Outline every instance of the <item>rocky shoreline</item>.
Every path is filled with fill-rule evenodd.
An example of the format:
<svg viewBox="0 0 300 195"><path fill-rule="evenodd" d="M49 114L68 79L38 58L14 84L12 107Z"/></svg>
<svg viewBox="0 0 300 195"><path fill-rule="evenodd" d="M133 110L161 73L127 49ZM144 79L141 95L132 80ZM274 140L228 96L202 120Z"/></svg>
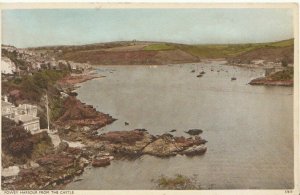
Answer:
<svg viewBox="0 0 300 195"><path fill-rule="evenodd" d="M2 178L2 188L8 190L16 189L19 190L56 189L63 189L63 186L73 181L75 177L81 175L84 171L85 167L89 166L98 167L104 167L109 166L111 161L115 159L118 160L125 158L135 159L143 155L150 155L158 157L169 157L179 155L193 156L197 155L201 155L205 153L207 149L205 145L206 141L199 136L195 136L187 138L183 137L176 137L170 134L165 134L157 136L153 136L143 129L135 129L137 130L125 131L120 131L110 132L95 136L92 138L86 138L85 142L87 146L83 148L75 148L71 147L65 142L61 142L59 146L51 153L36 160L33 165L30 165L22 168L17 176L8 178Z"/></svg>
<svg viewBox="0 0 300 195"><path fill-rule="evenodd" d="M85 82L89 80L91 80L95 78L100 78L100 76L96 76L92 74L75 74L77 75L72 74L74 75L69 75L60 80L59 83L60 85L65 84L75 85L76 84Z"/></svg>
<svg viewBox="0 0 300 195"><path fill-rule="evenodd" d="M283 86L292 87L294 83L294 74L293 67L285 67L283 70L275 72L265 77L254 79L248 84L253 85L259 85L276 86Z"/></svg>
<svg viewBox="0 0 300 195"><path fill-rule="evenodd" d="M288 87L293 86L293 80L271 80L265 77L260 77L262 78L258 78L251 80L249 84L252 85L259 85L276 86L286 86Z"/></svg>
<svg viewBox="0 0 300 195"><path fill-rule="evenodd" d="M58 136L62 140L58 146L53 148L51 152L24 165L20 166L20 170L17 175L8 177L2 177L2 189L9 190L63 189L66 184L72 182L76 176L81 175L87 166L100 167L109 166L112 160L120 160L124 158L134 159L144 155L150 155L163 158L179 155L193 156L198 155L203 155L207 149L205 145L206 141L198 135L192 135L188 138L184 137L176 137L171 134L155 135L151 135L146 129L137 129L126 131L116 131L99 134L99 129L117 120L109 115L98 111L94 108L79 101L73 93L69 93L69 96L65 98L63 106L64 111L62 115L54 124ZM68 85L65 89L70 90L70 85L73 86L79 82L96 78L93 74L77 78L63 78L60 82ZM70 142L78 142L82 143L84 147L71 147Z"/></svg>

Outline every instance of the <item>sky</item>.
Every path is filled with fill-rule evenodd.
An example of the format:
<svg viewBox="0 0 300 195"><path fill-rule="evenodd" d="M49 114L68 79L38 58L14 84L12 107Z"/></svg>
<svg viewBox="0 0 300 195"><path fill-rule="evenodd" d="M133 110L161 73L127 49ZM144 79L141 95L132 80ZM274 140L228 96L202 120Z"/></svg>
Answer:
<svg viewBox="0 0 300 195"><path fill-rule="evenodd" d="M53 45L76 45L94 43L117 41L128 41L132 40L145 41L159 41L192 44L212 44L269 42L293 38L293 13L291 9L255 9L250 9L75 9L54 9L2 10L2 43L16 46L17 47L31 47Z"/></svg>

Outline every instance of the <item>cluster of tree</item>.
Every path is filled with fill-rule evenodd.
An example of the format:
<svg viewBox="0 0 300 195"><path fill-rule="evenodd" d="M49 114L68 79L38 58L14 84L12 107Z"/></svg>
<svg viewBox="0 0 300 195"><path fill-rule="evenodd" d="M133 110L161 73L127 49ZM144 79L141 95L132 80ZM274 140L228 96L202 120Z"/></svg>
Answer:
<svg viewBox="0 0 300 195"><path fill-rule="evenodd" d="M61 97L59 89L55 83L59 80L66 76L69 72L68 71L50 70L45 70L33 73L32 75L24 75L18 78L12 78L11 80L2 83L2 94L10 94L11 91L18 90L20 95L17 98L12 95L9 97L10 101L16 104L25 101L32 104L38 105L38 115L40 118L41 127L43 128L47 127L46 110L46 102L44 98L47 92L49 102L50 112L50 117L51 121L54 121L60 117L62 112L62 107L63 101Z"/></svg>
<svg viewBox="0 0 300 195"><path fill-rule="evenodd" d="M33 149L33 144L32 139L31 141L32 136L30 132L26 131L20 123L18 124L16 123L12 120L5 117L2 117L2 148L3 152L16 157L21 157L25 155L26 157L30 157Z"/></svg>
<svg viewBox="0 0 300 195"><path fill-rule="evenodd" d="M2 157L2 166L6 167L17 164L22 164L26 163L30 160L39 158L53 151L53 145L51 139L47 133L43 132L36 134L32 135L29 131L25 130L21 123L17 123L14 121L5 117L2 117L2 135L1 139L2 143Z"/></svg>
<svg viewBox="0 0 300 195"><path fill-rule="evenodd" d="M38 103L45 94L46 92L52 90L50 91L54 93L48 95L59 95L59 93L58 89L56 89L54 85L55 85L56 81L62 78L68 74L68 72L67 71L45 70L40 72L36 72L31 75L25 75L21 77L17 78L12 78L11 80L2 83L2 92L3 94L7 94L11 91L15 89L20 91L21 96L19 97L30 102L31 103Z"/></svg>
<svg viewBox="0 0 300 195"><path fill-rule="evenodd" d="M283 67L287 67L290 61L288 57L289 56L284 56L282 60L281 59L281 64Z"/></svg>
<svg viewBox="0 0 300 195"><path fill-rule="evenodd" d="M15 49L13 52L8 51L4 49L0 50L2 51L2 56L5 56L9 58L16 66L18 68L21 70L26 71L28 67L28 63L27 62L23 60L18 57L18 54ZM20 53L19 55L21 55Z"/></svg>

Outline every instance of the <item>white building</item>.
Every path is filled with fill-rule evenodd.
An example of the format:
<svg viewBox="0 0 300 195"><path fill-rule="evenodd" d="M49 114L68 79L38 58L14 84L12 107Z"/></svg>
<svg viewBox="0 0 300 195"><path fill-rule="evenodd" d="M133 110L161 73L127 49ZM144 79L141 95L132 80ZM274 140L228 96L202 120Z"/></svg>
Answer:
<svg viewBox="0 0 300 195"><path fill-rule="evenodd" d="M21 121L24 128L29 131L33 134L39 132L40 128L40 124L39 117L37 117L37 106L32 105L28 104L22 104L17 107L15 107L12 103L8 102L7 98L5 95L4 100L1 104L2 104L1 109L2 116L6 117L17 122Z"/></svg>
<svg viewBox="0 0 300 195"><path fill-rule="evenodd" d="M22 125L24 128L25 129L29 131L33 134L34 134L40 130L40 128L39 117L32 116L27 114L23 114L25 115L19 115L15 116L15 121L21 121L23 124Z"/></svg>
<svg viewBox="0 0 300 195"><path fill-rule="evenodd" d="M4 101L2 101L1 112L2 116L3 116L10 119L14 120L15 112L14 114L15 110L15 106L11 103L7 101L7 96L5 96L4 99Z"/></svg>
<svg viewBox="0 0 300 195"><path fill-rule="evenodd" d="M6 74L14 74L12 73L16 72L16 67L14 63L8 58L6 57L2 57L1 60L1 73Z"/></svg>
<svg viewBox="0 0 300 195"><path fill-rule="evenodd" d="M86 70L90 68L92 68L90 67L92 66L87 63L80 63L69 61L69 63L71 67L72 70Z"/></svg>

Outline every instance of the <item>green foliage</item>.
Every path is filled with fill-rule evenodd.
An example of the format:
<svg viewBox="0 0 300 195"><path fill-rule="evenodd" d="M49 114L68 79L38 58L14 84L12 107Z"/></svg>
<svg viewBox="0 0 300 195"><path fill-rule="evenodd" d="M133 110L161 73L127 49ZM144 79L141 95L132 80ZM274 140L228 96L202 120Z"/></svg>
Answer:
<svg viewBox="0 0 300 195"><path fill-rule="evenodd" d="M25 99L30 100L28 101L38 102L40 99L43 93L43 92L39 86L38 82L34 80L32 76L27 76L23 78L21 83L20 84L20 89L22 89L22 93Z"/></svg>
<svg viewBox="0 0 300 195"><path fill-rule="evenodd" d="M48 124L47 125L46 106L46 102L44 97L47 93L48 97L50 114L50 124L58 119L62 115L63 99L61 99L60 92L56 86L55 83L59 80L66 76L69 72L68 71L48 70L43 71L34 73L33 75L25 75L20 78L15 78L7 82L2 82L2 88L3 88L2 92L6 94L12 90L16 89L20 90L21 97L17 100L13 98L11 99L15 102L18 100L25 100L30 103L38 105L38 115L40 118L40 122L41 128L46 128Z"/></svg>
<svg viewBox="0 0 300 195"><path fill-rule="evenodd" d="M282 62L281 63L283 67L287 67L288 65L288 61L284 59L280 61Z"/></svg>
<svg viewBox="0 0 300 195"><path fill-rule="evenodd" d="M187 51L192 54L199 57L216 58L220 58L233 57L243 53L247 52L261 48L268 47L283 47L292 46L293 44L293 39L289 39L291 40L287 40L278 42L264 43L244 44L233 44L213 45L197 45L190 47L192 48L187 47Z"/></svg>
<svg viewBox="0 0 300 195"><path fill-rule="evenodd" d="M144 50L153 51L168 50L179 49L186 52L191 54L191 55L203 58L220 58L233 57L242 53L265 47L285 47L292 46L294 43L294 39L288 39L290 40L286 40L277 42L266 43L242 44L206 44L196 45L174 44L169 44L165 43L159 44L155 44L149 45L144 48Z"/></svg>
<svg viewBox="0 0 300 195"><path fill-rule="evenodd" d="M17 54L17 52L16 51L12 52L10 52L4 49L0 50L2 51L2 54L3 56L7 56L19 69L23 70L27 70L27 64L24 60L18 59Z"/></svg>
<svg viewBox="0 0 300 195"><path fill-rule="evenodd" d="M17 85L21 84L22 80L20 77L16 77L13 81L13 83Z"/></svg>
<svg viewBox="0 0 300 195"><path fill-rule="evenodd" d="M55 97L51 99L50 104L50 117L51 121L56 121L63 113L63 99L59 98L60 97Z"/></svg>
<svg viewBox="0 0 300 195"><path fill-rule="evenodd" d="M162 175L159 179L155 180L152 180L157 184L157 188L159 189L170 190L187 190L200 189L200 186L196 184L196 179L193 177L187 177L180 174L176 174L175 177L169 177Z"/></svg>
<svg viewBox="0 0 300 195"><path fill-rule="evenodd" d="M283 67L287 67L289 62L289 60L287 56L283 56L285 57L281 60L281 64Z"/></svg>
<svg viewBox="0 0 300 195"><path fill-rule="evenodd" d="M271 75L270 76L272 80L293 80L293 76L294 72L292 67L288 67L290 68L286 68L285 70L277 72Z"/></svg>
<svg viewBox="0 0 300 195"><path fill-rule="evenodd" d="M174 45L163 43L159 44L155 44L149 45L143 48L146 51L154 51L169 50L173 50L177 48Z"/></svg>
<svg viewBox="0 0 300 195"><path fill-rule="evenodd" d="M263 45L255 44L230 44L228 45L203 45L185 46L187 45L180 46L181 49L195 56L207 58L223 58L237 55L242 53L245 52L260 48Z"/></svg>
<svg viewBox="0 0 300 195"><path fill-rule="evenodd" d="M32 134L24 129L21 123L17 124L12 120L2 116L2 156L5 156L5 159L2 159L2 164L5 164L7 166L13 165L17 163L24 164L30 159L35 159L40 157L53 151L53 145L51 139L46 132L44 132L32 135Z"/></svg>
<svg viewBox="0 0 300 195"><path fill-rule="evenodd" d="M34 145L32 153L32 157L34 158L38 158L43 156L53 149L53 144L52 146L51 140L41 140L40 142Z"/></svg>
<svg viewBox="0 0 300 195"><path fill-rule="evenodd" d="M40 119L40 128L42 129L46 129L48 125L46 112L45 111L46 109L43 105L43 109L38 109L37 115Z"/></svg>
<svg viewBox="0 0 300 195"><path fill-rule="evenodd" d="M67 75L70 72L66 71L49 70L45 70L43 71L34 73L33 75L25 75L19 78L14 78L11 80L7 82L2 83L3 91L7 93L9 91L15 89L19 89L21 92L23 100L24 99L28 100L29 102L36 103L40 102L41 99L43 95L45 95L46 91L50 91L49 90L54 88L55 82ZM52 90L56 94L59 92L56 90Z"/></svg>
<svg viewBox="0 0 300 195"><path fill-rule="evenodd" d="M33 159L39 158L47 154L52 152L53 150L53 145L51 139L47 133L46 132L42 132L40 133L34 134L32 139L34 144L31 156L32 160Z"/></svg>
<svg viewBox="0 0 300 195"><path fill-rule="evenodd" d="M21 124L17 124L13 121L5 117L2 117L2 149L7 153L13 156L23 156L24 154L29 157L31 154L33 147L33 143L31 140L32 136L30 132L26 131Z"/></svg>
<svg viewBox="0 0 300 195"><path fill-rule="evenodd" d="M277 47L285 47L289 46L294 45L294 39L288 39L290 40L285 40L276 42L270 43L270 46Z"/></svg>

